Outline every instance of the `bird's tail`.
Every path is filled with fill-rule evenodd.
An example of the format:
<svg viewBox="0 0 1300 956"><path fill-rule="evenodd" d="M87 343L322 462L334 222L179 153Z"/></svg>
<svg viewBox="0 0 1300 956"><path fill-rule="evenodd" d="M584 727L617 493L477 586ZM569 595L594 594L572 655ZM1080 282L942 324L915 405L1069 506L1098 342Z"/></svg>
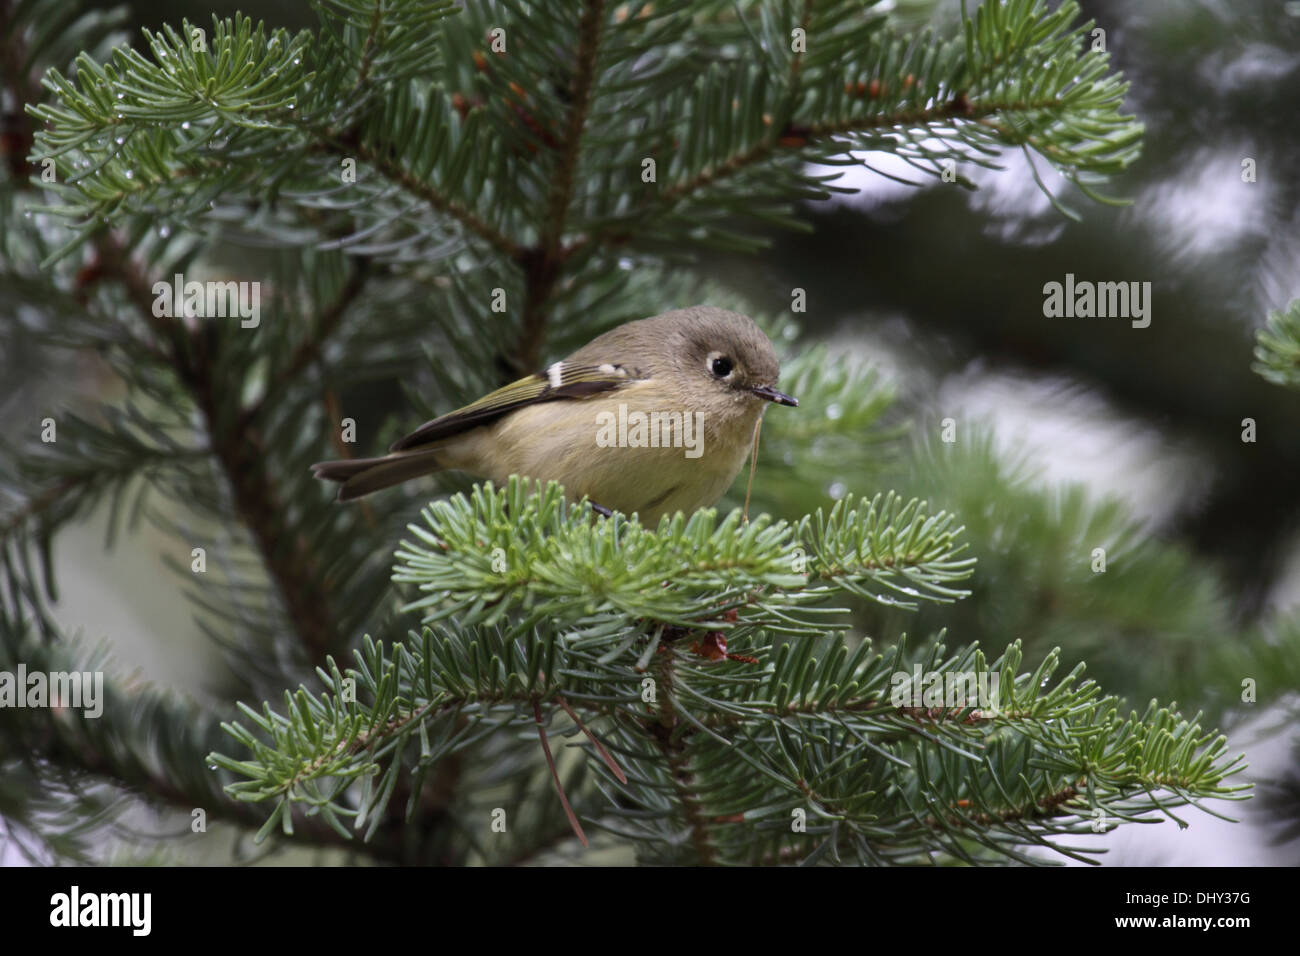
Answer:
<svg viewBox="0 0 1300 956"><path fill-rule="evenodd" d="M445 466L438 461L436 450L423 450L414 452L403 452L375 458L337 460L317 463L312 466L315 477L341 484L338 495L338 501L352 500L416 477L442 470Z"/></svg>

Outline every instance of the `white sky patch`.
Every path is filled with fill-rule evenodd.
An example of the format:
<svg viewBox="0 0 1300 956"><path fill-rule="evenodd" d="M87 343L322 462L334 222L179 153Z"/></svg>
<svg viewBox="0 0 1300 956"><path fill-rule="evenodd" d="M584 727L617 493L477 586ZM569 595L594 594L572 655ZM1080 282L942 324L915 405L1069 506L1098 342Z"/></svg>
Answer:
<svg viewBox="0 0 1300 956"><path fill-rule="evenodd" d="M935 406L960 422L991 424L1000 452L1025 457L1044 485L1078 482L1087 485L1094 494L1118 497L1132 509L1135 518L1161 524L1175 515L1188 501L1203 492L1211 476L1209 467L1192 449L1169 442L1153 427L1121 415L1101 396L1067 380L988 371L980 367L950 378L942 386Z"/></svg>
<svg viewBox="0 0 1300 956"><path fill-rule="evenodd" d="M1200 150L1186 160L1183 175L1141 193L1123 217L1127 226L1148 231L1153 242L1161 246L1167 255L1192 260L1227 250L1244 238L1261 233L1262 224L1268 221L1266 210L1271 197L1266 175L1259 175L1257 183L1242 182L1242 159L1261 158L1252 144L1242 142L1226 148Z"/></svg>
<svg viewBox="0 0 1300 956"><path fill-rule="evenodd" d="M1204 82L1224 92L1274 85L1281 81L1300 67L1300 54L1267 44L1255 42L1238 49L1217 51L1212 55L1201 60L1198 70Z"/></svg>
<svg viewBox="0 0 1300 956"><path fill-rule="evenodd" d="M1272 610L1284 614L1294 614L1300 611L1300 536L1292 535L1285 544L1286 554L1281 563L1274 582L1268 593L1267 604Z"/></svg>
<svg viewBox="0 0 1300 956"><path fill-rule="evenodd" d="M825 338L829 356L852 355L859 364L876 370L884 381L899 384L914 381L916 376L929 374L925 369L912 366L890 342L888 333L893 333L895 338L912 334L915 327L905 316L884 317L876 313L866 316L855 316Z"/></svg>
<svg viewBox="0 0 1300 956"><path fill-rule="evenodd" d="M1036 168L1040 177L1053 188L1060 189L1066 183L1046 160L1035 155L1033 167L1021 149L1003 150L996 162L1002 169L990 169L972 165L960 171L980 187L972 196L973 207L996 217L1026 219L1055 214L1050 202L1035 181L1033 172Z"/></svg>
<svg viewBox="0 0 1300 956"><path fill-rule="evenodd" d="M834 194L829 201L849 208L870 211L892 203L907 201L924 189L945 188L956 190L958 201L969 203L989 220L984 232L995 239L1025 245L1042 245L1058 237L1066 223L1037 185L1027 159L1021 149L1006 150L996 161L1001 168L986 168L970 163L957 163L956 172L980 187L973 192L920 171L896 155L879 151L854 151L848 154L860 163L850 166L807 164L804 171L811 175L842 174L832 185L858 190L851 194ZM1044 158L1034 156L1040 178L1058 193L1068 188L1068 184ZM939 149L942 143L931 139L926 145ZM888 177L893 176L918 185L911 186Z"/></svg>
<svg viewBox="0 0 1300 956"><path fill-rule="evenodd" d="M1259 257L1254 276L1256 289L1256 307L1240 317L1250 327L1262 326L1267 312L1281 309L1294 299L1300 297L1300 272L1295 266L1300 260L1300 239L1296 238L1300 231L1293 222L1286 226L1276 229Z"/></svg>
<svg viewBox="0 0 1300 956"><path fill-rule="evenodd" d="M839 173L841 177L828 185L856 189L854 194L832 194L831 203L857 209L869 209L908 198L917 194L919 189L933 188L944 184L936 178L923 173L892 153L877 151L854 151L848 154L858 161L858 165L841 166L837 165L805 164L805 174L818 176ZM919 185L913 187L887 177L894 176ZM872 170L879 170L889 175L882 175Z"/></svg>
<svg viewBox="0 0 1300 956"><path fill-rule="evenodd" d="M1058 196L1064 194L1068 203L1079 204L1068 192L1073 189L1046 159L1031 152L1033 164L1021 149L1004 150L997 160L1000 169L990 169L971 165L960 170L979 187L974 193L966 193L973 209L983 214L988 221L982 228L984 234L1003 243L1033 246L1046 245L1059 237L1070 221L1055 208L1034 177L1035 168L1040 179Z"/></svg>

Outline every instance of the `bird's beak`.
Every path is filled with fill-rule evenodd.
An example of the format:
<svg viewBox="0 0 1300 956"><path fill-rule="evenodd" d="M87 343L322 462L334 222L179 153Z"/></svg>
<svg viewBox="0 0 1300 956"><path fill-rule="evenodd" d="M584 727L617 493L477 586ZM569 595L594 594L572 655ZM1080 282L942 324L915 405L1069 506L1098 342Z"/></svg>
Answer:
<svg viewBox="0 0 1300 956"><path fill-rule="evenodd" d="M750 388L751 393L765 400L782 405L793 407L798 407L798 400L768 385L758 385Z"/></svg>

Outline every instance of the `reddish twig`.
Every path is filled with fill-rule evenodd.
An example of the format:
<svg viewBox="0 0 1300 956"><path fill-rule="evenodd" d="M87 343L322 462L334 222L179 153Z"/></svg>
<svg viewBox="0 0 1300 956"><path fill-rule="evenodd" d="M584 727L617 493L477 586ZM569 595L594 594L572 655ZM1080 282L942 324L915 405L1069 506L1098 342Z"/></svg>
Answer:
<svg viewBox="0 0 1300 956"><path fill-rule="evenodd" d="M548 741L540 705L537 699L533 699L533 705L535 718L540 742L556 788L566 815L573 830L585 848L589 845L584 832L566 796Z"/></svg>
<svg viewBox="0 0 1300 956"><path fill-rule="evenodd" d="M583 723L576 713L562 696L557 696L557 701L569 716L593 744L604 762L623 785L628 783L627 777L613 757L604 746Z"/></svg>

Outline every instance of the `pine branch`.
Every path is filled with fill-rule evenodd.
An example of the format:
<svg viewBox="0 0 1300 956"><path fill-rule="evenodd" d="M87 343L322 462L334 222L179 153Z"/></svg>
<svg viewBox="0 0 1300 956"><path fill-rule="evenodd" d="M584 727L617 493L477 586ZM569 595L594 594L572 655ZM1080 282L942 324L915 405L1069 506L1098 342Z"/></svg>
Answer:
<svg viewBox="0 0 1300 956"><path fill-rule="evenodd" d="M320 312L313 334L299 343L276 378L259 399L245 407L241 414L241 425L234 430L241 431L257 420L264 408L275 401L279 393L293 385L308 367L322 361L324 346L337 330L350 306L355 303L365 290L369 271L367 260L362 259L352 271L336 298ZM331 409L330 420L337 420Z"/></svg>
<svg viewBox="0 0 1300 956"><path fill-rule="evenodd" d="M39 135L34 156L60 162L62 211L90 225L122 208L200 216L212 195L246 196L253 203L286 198L305 208L318 207L337 185L336 171L313 160L354 157L434 213L427 221L366 177L357 177L345 244L355 247L378 231L392 237L371 247L407 255L450 220L517 265L524 281L519 344L508 360L516 372L538 363L557 293L594 255L631 242L653 249L687 221L697 243L752 249L754 242L721 226L725 214L795 225L782 204L797 196L827 195L795 177L790 160L832 162L849 148L886 149L937 176L946 161L990 165L997 149L1028 146L1086 191L1091 177L1117 172L1133 160L1142 128L1118 112L1125 86L1107 71L1105 55L1077 50L1088 24L1075 28L1076 5L986 4L968 24L965 44L902 37L843 3L807 7L800 13L812 52L789 55L776 81L744 58L694 66L672 61L681 75L660 99L637 103L625 92L636 83L669 83L658 41L692 24L689 5L668 4L653 15L620 16L593 0L575 21L557 14L533 25L538 32L572 30L573 64L545 41L481 60L478 78L490 93L462 110L455 96L403 86L360 121L338 103L358 81L376 96L380 79L415 76L404 57L428 56L438 43L410 46L410 30L392 28L400 69L371 76L376 7L348 7L348 30L324 31L319 40L255 29L248 20L214 21L210 54L195 54L174 31L148 35L155 62L125 51L105 68L82 58L76 84L51 71L45 82L63 103L33 109L50 127ZM384 14L407 26L427 15L442 25L443 5L396 4ZM648 191L639 180L640 158L659 155L665 183ZM521 65L535 77L564 72L563 95L545 97ZM790 45L771 18L761 45L765 58ZM622 131L594 139L584 133L594 121ZM485 199L480 188L491 170L499 186ZM259 77L251 93L236 80Z"/></svg>
<svg viewBox="0 0 1300 956"><path fill-rule="evenodd" d="M1054 552L1105 531L1142 582L1163 581L1183 566L1138 547L1117 513L1066 500L1055 513L1003 486L987 495L988 468L956 451L907 482L954 513L888 495L846 496L845 477L888 488L879 463L897 455L892 389L859 362L809 352L784 366L808 414L765 427L757 500L791 521L706 511L646 528L621 516L601 521L553 487L482 487L427 507L402 546L393 577L427 627L403 643L404 622L384 612L383 528L416 499L397 491L367 512L333 508L302 466L336 430L354 382L402 381L413 407L431 413L656 307L726 297L688 289L672 261L705 247L755 248L736 223L798 225L789 204L836 190L802 164L845 162L847 150L886 150L933 175L950 163L989 166L1009 147L1036 151L1084 192L1134 159L1142 127L1120 113L1125 87L1102 55L1083 51L1076 4L985 3L953 41L901 34L854 2L698 4L669 0L648 7L472 5L456 12L443 0L321 0L321 29L293 36L239 19L213 22L206 52L191 49L190 27L147 34L148 51L79 58L75 77L49 72L33 158L56 160L59 181L31 254L70 276L67 255L89 241L97 257L75 287L100 330L66 323L36 340L105 353L131 390L179 416L165 427L192 433L186 414L199 410L205 447L160 450L150 482L209 517L239 517L268 580L192 591L216 641L306 639L325 692L301 689L225 725L242 754L211 757L258 823L322 845L364 834L375 856L400 861L531 858L568 832L532 727L578 735L582 754L554 752L554 775L593 838L631 847L648 863L1035 862L1032 849L1082 856L1062 841L1091 829L1099 809L1113 825L1209 798L1238 798L1224 741L1166 709L1131 715L1074 671L1054 683L1056 629L1022 628L1042 666L1023 673L1018 643L990 664L974 644L949 655L941 640L867 642L837 632L876 613L959 614L973 566L966 540L1001 561L984 514L994 497L1045 534L1044 569L998 571L997 588L1038 587L1065 604L1083 591L1052 579ZM147 275L197 260L231 234L284 247L304 282L274 292L285 319L253 336L152 315ZM42 465L60 501L21 496L2 563L12 599L38 607L40 538L73 502L88 506L148 468L72 487L85 457L60 447ZM996 700L964 705L894 696L915 665L941 677L999 676ZM256 701L300 679L275 655L251 654L261 681L245 695ZM1184 609L1156 609L1176 626L1214 606L1212 589L1194 587ZM510 836L481 838L478 814L509 804ZM346 671L333 656L364 623L373 632ZM1109 629L1136 618L1119 597L1097 617ZM504 290L508 313L484 336L487 304ZM482 37L504 25L509 51L488 54ZM188 246L156 239L162 221L190 233ZM190 739L164 765L198 765ZM106 434L121 460L142 443ZM198 455L217 465L217 483L195 474ZM389 422L369 429L364 442L382 449ZM658 161L658 184L640 181L645 158ZM785 322L767 324L778 343L798 333ZM340 181L340 160L357 160L356 182ZM807 34L806 53L790 48L792 28ZM215 228L200 244L193 223Z"/></svg>
<svg viewBox="0 0 1300 956"><path fill-rule="evenodd" d="M1051 658L1034 674L1018 674L1018 652L993 665L1011 679L1001 705L1037 719L992 720L987 731L962 720L917 723L914 717L882 709L874 720L845 711L818 732L841 740L821 757L806 750L786 784L779 753L799 753L794 740L778 743L786 723L778 719L769 732L736 725L725 751L702 731L696 701L700 676L678 651L656 662L649 671L659 682L660 701L637 730L581 686L593 678L588 663L574 667L554 639L511 651L511 643L489 639L490 659L454 630L436 637L426 629L420 648L396 646L392 657L369 642L356 670L321 672L332 693L313 698L303 690L287 700L284 712L244 710L271 743L236 724L225 728L252 751L252 762L213 754L211 760L248 781L230 785L244 799L279 799L273 821L283 824L298 801L336 820L353 812L329 796L339 792L332 780L366 780L382 770L381 784L366 790L357 825L377 812L387 780L396 776L400 753L418 744L420 766L429 766L468 741L529 718L522 708L553 699L557 690L529 680L534 659L566 675L564 693L587 721L614 720L607 743L629 768L630 791L644 812L657 786L644 761L661 756L663 785L675 796L667 812L688 830L697 863L733 857L757 820L790 815L769 807L810 799L818 814L864 836L881 853L911 857L934 838L937 849L955 853L964 834L1016 856L1001 840L1057 847L1050 838L1085 831L1096 807L1114 819L1136 819L1210 796L1232 798L1240 789L1221 785L1239 766L1223 757L1225 741L1162 709L1124 718L1089 684L1076 686L1077 672L1048 691L1042 685L1056 665ZM851 766L859 776L914 763L934 759L933 779L915 781L889 805L842 774ZM1033 789L1022 801L997 788L1023 775ZM375 704L348 705L347 677ZM454 728L445 717L453 712L468 715L477 732ZM780 785L763 799L749 792L755 779ZM751 768L748 775L717 765L723 754ZM892 741L874 729L881 725L907 730ZM887 680L888 668L877 663L867 681ZM642 735L649 752L632 749L628 735ZM609 819L601 824L629 837ZM1014 757L1003 753L1015 739Z"/></svg>
<svg viewBox="0 0 1300 956"><path fill-rule="evenodd" d="M516 370L522 375L540 365L550 300L567 254L564 240L593 89L597 76L596 65L605 10L604 0L585 0L579 23L573 70L568 92L569 106L563 139L560 143L551 188L546 198L542 232L536 245L521 253L519 260L525 275L525 300L523 308L521 338L512 355Z"/></svg>
<svg viewBox="0 0 1300 956"><path fill-rule="evenodd" d="M423 514L426 527L409 526L420 543L402 542L394 581L415 583L429 595L406 605L426 612L426 623L454 618L463 625L494 625L515 608L522 611L528 626L544 620L573 620L592 633L610 633L643 619L680 627L731 628L728 616L739 613L744 623L792 622L806 606L837 590L898 606L911 606L916 599L951 601L964 593L949 586L969 576L974 561L963 557L951 515L927 515L920 501L905 504L885 495L859 506L851 496L796 526L761 517L744 526L738 510L719 522L713 510L701 510L689 519L664 517L655 532L619 516L593 524L594 513L582 506L567 507L558 484L536 489L535 483L513 479L505 489L478 486L472 496L432 504ZM833 610L808 607L804 612L821 621ZM566 573L557 576L549 565L562 554Z"/></svg>
<svg viewBox="0 0 1300 956"><path fill-rule="evenodd" d="M679 732L675 701L673 695L675 688L675 656L664 653L655 661L654 672L663 693L656 720L650 721L647 728L654 746L666 762L667 769L696 860L701 865L712 865L718 862L718 850L712 840L707 812L699 799L697 782L691 768L687 744L688 736Z"/></svg>
<svg viewBox="0 0 1300 956"><path fill-rule="evenodd" d="M1291 388L1300 388L1300 300L1295 300L1284 310L1269 313L1267 327L1257 333L1254 370L1271 383Z"/></svg>
<svg viewBox="0 0 1300 956"><path fill-rule="evenodd" d="M254 726L224 725L253 759L210 758L242 779L229 787L243 799L277 801L267 826L286 825L300 802L337 823L351 815L373 827L408 758L422 769L557 702L605 737L588 759L619 800L594 821L625 839L651 839L651 847L690 846L694 862L779 859L790 843L778 821L805 799L825 824L808 827L827 841L803 855L812 863L831 850L866 861L913 860L928 850L970 859L967 838L996 855L1028 860L1015 845L1041 844L1075 856L1055 838L1083 830L1093 807L1122 820L1237 791L1222 784L1239 766L1225 757L1225 740L1164 709L1126 717L1075 671L1048 688L1059 655L1051 653L1034 674L1021 671L1018 644L989 666L975 647L947 660L936 643L923 661L925 673L998 675L996 699L954 708L935 707L904 665L902 644L882 656L791 627L782 589L808 587L783 567L793 547L788 526L757 521L743 531L729 520L713 532L711 512L662 523L655 534L614 518L594 527L584 508L567 509L555 485L540 490L514 480L503 492L484 487L425 511L426 528L411 527L426 547L403 545L394 579L420 582L430 596L413 603L439 630L426 627L418 644L366 644L353 670L319 670L329 693L286 695L284 711L241 709ZM921 585L912 597L943 601L958 595L942 583L967 572L944 520L880 500L862 508L847 499L829 513L800 523L820 598L831 588L862 592L877 599L908 590L894 575ZM350 780L362 786L357 810L337 799ZM615 754L629 782L617 784L600 750ZM613 554L630 572L625 584L613 576ZM647 675L656 687L648 707L640 703ZM776 646L770 621L781 621L784 642ZM696 592L716 595L702 607ZM915 765L921 777L898 776Z"/></svg>
<svg viewBox="0 0 1300 956"><path fill-rule="evenodd" d="M456 221L470 233L481 239L500 254L514 260L520 260L524 253L513 240L482 219L466 204L453 198L421 179L380 151L361 142L338 136L329 131L320 131L320 142L329 146L334 156L342 158L353 156L370 165L388 180L427 203L431 209ZM467 127L463 143L472 143L472 129Z"/></svg>
<svg viewBox="0 0 1300 956"><path fill-rule="evenodd" d="M1240 698L1240 680L1254 672L1251 668L1232 670L1212 664L1229 635L1240 633L1225 586L1186 545L1158 536L1121 501L1099 497L1081 485L1054 486L1022 456L1007 452L989 428L963 426L958 442L943 442L937 427L918 428L923 435L879 479L893 484L908 476L909 491L962 517L972 552L979 555L981 573L971 584L972 598L944 607L941 615L922 606L916 615L926 631L946 627L986 644L999 643L1009 634L1023 635L1027 649L1036 655L1063 644L1112 692L1146 700L1157 685L1172 699L1231 702ZM863 607L854 622L864 632L892 637L917 625L886 609ZM1134 655L1141 656L1143 667L1133 668ZM1229 719L1216 709L1214 720Z"/></svg>
<svg viewBox="0 0 1300 956"><path fill-rule="evenodd" d="M155 316L149 282L129 260L124 248L110 237L101 243L105 271L118 277L142 318L168 342L170 356L179 377L203 419L213 453L229 483L238 517L253 535L264 562L307 653L318 661L342 646L319 570L303 536L288 534L283 524L284 504L265 465L269 453L256 427L251 422L235 428L244 415L230 416L226 399L219 393L210 345L199 328L188 332L178 319Z"/></svg>
<svg viewBox="0 0 1300 956"><path fill-rule="evenodd" d="M110 785L118 793L137 797L156 809L179 811L188 819L196 808L203 810L208 824L227 823L254 831L266 821L259 807L226 796L210 771L197 764L175 773L174 756L208 751L220 736L215 722L194 705L157 689L122 682L106 673L101 716L90 720L76 709L1 708L0 765L21 759L46 789L72 788L74 794L96 782ZM0 669L12 671L20 660L31 671L67 673L108 670L101 654L89 659L62 650L66 643L35 642L11 605L0 610ZM298 843L348 849L352 839L317 819L303 820L295 836ZM409 864L408 845L400 830L385 829L367 849L376 859ZM59 834L45 831L40 839L51 842ZM106 814L109 820L126 806L120 805ZM150 729L147 737L136 734L142 724Z"/></svg>

